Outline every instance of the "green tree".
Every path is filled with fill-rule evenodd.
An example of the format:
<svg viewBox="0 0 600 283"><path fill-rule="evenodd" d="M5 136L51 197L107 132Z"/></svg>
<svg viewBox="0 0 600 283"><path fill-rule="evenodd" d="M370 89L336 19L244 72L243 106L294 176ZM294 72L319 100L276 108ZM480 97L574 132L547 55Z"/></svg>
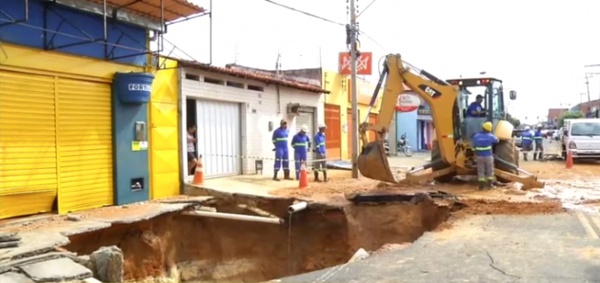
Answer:
<svg viewBox="0 0 600 283"><path fill-rule="evenodd" d="M584 116L584 114L580 111L570 111L562 114L558 119L558 127L562 127L564 124L564 120L567 119L572 119L583 118Z"/></svg>
<svg viewBox="0 0 600 283"><path fill-rule="evenodd" d="M510 122L516 129L521 123L519 119L512 116L510 115L512 114L507 113L506 116L506 120Z"/></svg>

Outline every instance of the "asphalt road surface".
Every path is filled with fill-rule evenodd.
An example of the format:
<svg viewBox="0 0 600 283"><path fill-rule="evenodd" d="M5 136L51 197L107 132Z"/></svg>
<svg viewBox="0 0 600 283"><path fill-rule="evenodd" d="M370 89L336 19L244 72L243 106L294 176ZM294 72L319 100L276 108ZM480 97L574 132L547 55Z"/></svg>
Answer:
<svg viewBox="0 0 600 283"><path fill-rule="evenodd" d="M439 232L427 233L411 245L403 249L375 255L360 261L323 270L281 279L280 282L320 282L376 283L393 282L483 282L525 282L529 283L554 282L562 283L589 282L600 282L600 217L593 215L563 213L555 215L523 216L476 216L459 221L452 229Z"/></svg>

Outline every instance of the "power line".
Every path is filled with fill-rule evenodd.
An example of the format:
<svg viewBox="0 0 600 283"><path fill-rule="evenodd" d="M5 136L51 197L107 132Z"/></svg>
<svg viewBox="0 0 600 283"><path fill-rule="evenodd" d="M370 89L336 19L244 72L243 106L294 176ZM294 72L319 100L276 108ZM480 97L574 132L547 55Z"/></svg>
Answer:
<svg viewBox="0 0 600 283"><path fill-rule="evenodd" d="M299 13L330 23L338 25L344 27L346 27L346 25L326 18L319 16L313 14L305 11L301 10L282 4L275 2L271 0L263 0L265 1L272 4L288 9L295 12ZM388 52L387 48L386 48L370 36L364 32L360 31L359 30L359 34L364 36L386 52ZM367 8L373 4L376 0L373 0L362 12L366 11Z"/></svg>
<svg viewBox="0 0 600 283"><path fill-rule="evenodd" d="M356 17L359 18L372 4L376 2L376 0L372 0L365 8L365 9L360 12Z"/></svg>
<svg viewBox="0 0 600 283"><path fill-rule="evenodd" d="M294 8L286 5L282 4L269 0L263 0L265 1L272 4L300 13L314 18L319 19L323 21L338 25L345 27L345 24L340 23L311 13Z"/></svg>

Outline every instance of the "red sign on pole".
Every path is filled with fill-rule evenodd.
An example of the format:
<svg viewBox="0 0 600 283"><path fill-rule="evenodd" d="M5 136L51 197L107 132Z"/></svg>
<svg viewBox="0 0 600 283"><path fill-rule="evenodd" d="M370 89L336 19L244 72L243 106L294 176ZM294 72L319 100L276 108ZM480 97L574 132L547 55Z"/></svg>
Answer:
<svg viewBox="0 0 600 283"><path fill-rule="evenodd" d="M358 75L372 75L372 52L360 52L360 56L356 60L356 67ZM351 75L351 59L350 52L339 52L339 73L343 75Z"/></svg>

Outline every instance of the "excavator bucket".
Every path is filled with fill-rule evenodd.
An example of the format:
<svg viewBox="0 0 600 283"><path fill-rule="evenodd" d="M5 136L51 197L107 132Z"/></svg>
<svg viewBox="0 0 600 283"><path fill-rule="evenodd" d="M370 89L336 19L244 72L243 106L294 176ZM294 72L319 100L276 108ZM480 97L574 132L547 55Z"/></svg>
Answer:
<svg viewBox="0 0 600 283"><path fill-rule="evenodd" d="M357 165L358 169L362 175L368 178L391 183L397 183L394 176L391 171L387 158L383 142L383 140L368 143L363 149L357 160Z"/></svg>

